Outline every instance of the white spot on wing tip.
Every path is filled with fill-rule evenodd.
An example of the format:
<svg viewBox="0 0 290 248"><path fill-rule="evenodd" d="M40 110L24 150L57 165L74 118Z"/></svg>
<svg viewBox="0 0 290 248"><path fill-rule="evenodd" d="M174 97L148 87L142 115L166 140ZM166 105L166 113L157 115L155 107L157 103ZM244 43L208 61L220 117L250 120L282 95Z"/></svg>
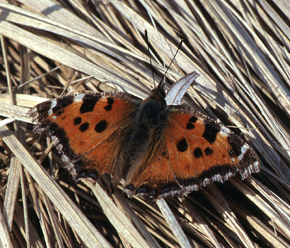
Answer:
<svg viewBox="0 0 290 248"><path fill-rule="evenodd" d="M241 153L243 154L246 153L247 150L250 149L250 146L246 143L245 142L241 149Z"/></svg>
<svg viewBox="0 0 290 248"><path fill-rule="evenodd" d="M255 173L260 172L261 168L259 161L255 161L257 162L254 162L253 167L253 172Z"/></svg>
<svg viewBox="0 0 290 248"><path fill-rule="evenodd" d="M220 132L218 133L224 136L228 136L231 132L232 134L232 131L226 127L222 125L221 128Z"/></svg>
<svg viewBox="0 0 290 248"><path fill-rule="evenodd" d="M74 102L78 102L82 101L84 96L86 95L84 94L78 94L80 95L75 95L74 98Z"/></svg>
<svg viewBox="0 0 290 248"><path fill-rule="evenodd" d="M249 145L246 143L241 147L241 153L238 157L238 158L240 161L243 160L244 154L250 149L251 149Z"/></svg>
<svg viewBox="0 0 290 248"><path fill-rule="evenodd" d="M48 112L48 115L54 114L53 113L52 109L56 106L57 102L57 100L52 100L51 102L51 106Z"/></svg>

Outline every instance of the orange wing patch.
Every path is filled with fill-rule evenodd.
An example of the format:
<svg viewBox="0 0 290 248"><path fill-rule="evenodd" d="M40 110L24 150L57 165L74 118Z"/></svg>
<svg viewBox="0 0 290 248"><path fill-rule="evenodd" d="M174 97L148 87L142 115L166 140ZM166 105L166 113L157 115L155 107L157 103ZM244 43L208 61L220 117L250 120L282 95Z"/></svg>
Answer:
<svg viewBox="0 0 290 248"><path fill-rule="evenodd" d="M216 166L234 166L237 161L237 157L231 157L228 152L230 147L227 140L227 137L221 133L220 126L213 122L205 123L204 119L182 114L173 114L170 119L170 124L165 135L168 148L171 152L169 153L170 159L177 165L173 168L177 178L181 179L198 178L203 172L207 171ZM207 126L211 127L207 130Z"/></svg>
<svg viewBox="0 0 290 248"><path fill-rule="evenodd" d="M202 116L194 112L188 113L181 111L175 111L170 114L164 137L166 137L166 142L169 153L170 161L176 166L173 166L175 177L181 185L197 188L202 185L204 186L214 181L223 182L235 174L239 171L243 178L254 172L258 172L261 168L256 155L248 144L247 144L235 134L223 125L219 124L212 120Z"/></svg>

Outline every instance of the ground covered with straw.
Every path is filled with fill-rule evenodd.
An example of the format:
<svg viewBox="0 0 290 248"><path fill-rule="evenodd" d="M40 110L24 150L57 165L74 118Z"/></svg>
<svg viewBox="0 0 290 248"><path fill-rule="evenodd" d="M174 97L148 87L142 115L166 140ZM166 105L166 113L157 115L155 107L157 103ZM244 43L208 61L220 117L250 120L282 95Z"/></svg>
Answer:
<svg viewBox="0 0 290 248"><path fill-rule="evenodd" d="M78 0L74 1L30 0L10 1L0 0L1 63L0 68L0 247L240 247L290 247L290 169L290 139L289 135L290 111L290 69L289 65L290 37L290 6L288 1L161 1ZM100 184L93 185L87 180L75 182L67 171L62 168L63 163L49 136L34 134L32 119L26 114L33 106L45 100L78 93L112 91L124 91L143 98L154 88L153 73L156 83L161 80L180 43L181 38L185 40L166 76L166 88L185 75L194 71L200 75L188 90L183 102L214 119L222 122L249 143L258 154L262 167L261 172L242 180L239 175L222 184L218 183L212 184L183 198L171 197L158 201L140 197L130 199L122 194L121 186L114 194ZM144 33L146 28L148 34L152 66Z"/></svg>

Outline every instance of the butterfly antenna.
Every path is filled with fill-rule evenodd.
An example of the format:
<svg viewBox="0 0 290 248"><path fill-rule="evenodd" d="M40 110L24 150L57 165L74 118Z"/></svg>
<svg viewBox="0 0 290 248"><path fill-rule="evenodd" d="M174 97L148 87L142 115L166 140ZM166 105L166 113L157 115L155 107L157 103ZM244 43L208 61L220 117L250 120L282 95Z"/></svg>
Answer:
<svg viewBox="0 0 290 248"><path fill-rule="evenodd" d="M150 64L152 68L151 72L152 70L152 76L154 84L154 88L155 86L155 82L154 75L153 71L152 58L150 51L150 43L148 37L147 29L145 29L145 40L148 48L148 52L150 61Z"/></svg>
<svg viewBox="0 0 290 248"><path fill-rule="evenodd" d="M180 43L177 50L174 55L174 56L166 70L163 77L160 82L158 86L158 88L163 87L165 82L164 81L166 75L168 71L176 57L178 52L179 52L180 49L184 40L185 39L181 39Z"/></svg>

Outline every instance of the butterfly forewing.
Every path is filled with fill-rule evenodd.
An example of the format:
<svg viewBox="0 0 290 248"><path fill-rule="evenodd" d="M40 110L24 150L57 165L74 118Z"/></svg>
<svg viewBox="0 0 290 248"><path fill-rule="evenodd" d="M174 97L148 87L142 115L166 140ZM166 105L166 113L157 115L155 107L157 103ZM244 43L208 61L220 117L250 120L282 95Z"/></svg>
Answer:
<svg viewBox="0 0 290 248"><path fill-rule="evenodd" d="M53 136L59 151L62 155L64 161L75 178L91 176L95 179L99 176L105 173L112 173L112 167L124 141L124 137L134 116L134 113L141 100L137 98L125 95L121 93L114 93L110 94L89 94L79 95L72 97L70 96L42 103L36 106L31 112L32 115L36 116L37 124L35 131L44 129L48 127L50 134Z"/></svg>
<svg viewBox="0 0 290 248"><path fill-rule="evenodd" d="M187 107L178 106L173 106L169 108L171 112L168 119L168 126L166 130L165 136L167 140L168 150L173 151L169 160L175 160L174 172L180 183L187 185L193 184L200 185L205 185L213 181L218 181L223 182L239 171L243 177L246 170L249 174L252 172L256 172L260 170L260 166L259 161L256 155L249 145L247 144L235 134L223 125L217 123L213 120L207 118Z"/></svg>

